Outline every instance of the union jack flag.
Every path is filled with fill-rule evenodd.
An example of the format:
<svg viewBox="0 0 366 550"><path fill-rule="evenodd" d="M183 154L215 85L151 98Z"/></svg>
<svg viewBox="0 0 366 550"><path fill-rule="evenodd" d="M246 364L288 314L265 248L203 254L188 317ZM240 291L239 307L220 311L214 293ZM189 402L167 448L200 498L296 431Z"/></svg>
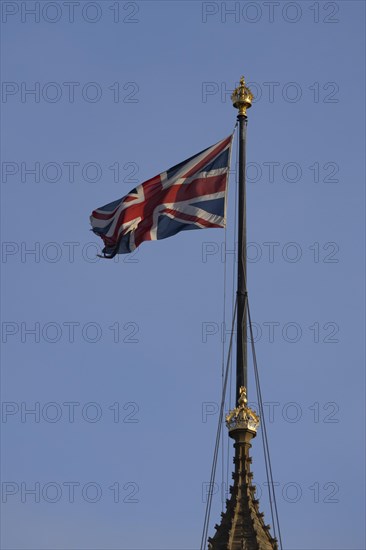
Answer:
<svg viewBox="0 0 366 550"><path fill-rule="evenodd" d="M103 254L107 258L112 258L117 254L131 253L144 241L168 238L183 230L225 227L226 203L226 195L233 134L230 136L138 186L121 199L115 201L93 211L90 219L93 232L101 237L104 242Z"/></svg>

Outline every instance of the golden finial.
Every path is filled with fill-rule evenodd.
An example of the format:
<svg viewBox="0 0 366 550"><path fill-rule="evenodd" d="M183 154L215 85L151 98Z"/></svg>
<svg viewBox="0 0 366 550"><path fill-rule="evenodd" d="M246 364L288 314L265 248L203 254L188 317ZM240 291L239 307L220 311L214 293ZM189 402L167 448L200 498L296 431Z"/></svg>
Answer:
<svg viewBox="0 0 366 550"><path fill-rule="evenodd" d="M252 101L254 97L251 91L246 85L245 80L243 75L240 80L240 85L236 88L235 88L231 97L233 104L233 106L239 110L239 115L243 115L246 116L246 110L252 106Z"/></svg>
<svg viewBox="0 0 366 550"><path fill-rule="evenodd" d="M226 417L226 423L230 433L238 429L245 429L250 431L255 434L258 428L260 419L259 417L248 405L246 389L245 387L240 387L240 394L237 407L231 411L229 413Z"/></svg>

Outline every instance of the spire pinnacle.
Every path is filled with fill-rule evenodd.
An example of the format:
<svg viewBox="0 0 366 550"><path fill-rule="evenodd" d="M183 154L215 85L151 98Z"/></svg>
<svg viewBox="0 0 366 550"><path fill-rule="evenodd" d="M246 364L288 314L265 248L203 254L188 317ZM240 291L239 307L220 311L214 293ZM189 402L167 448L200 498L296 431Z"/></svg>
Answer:
<svg viewBox="0 0 366 550"><path fill-rule="evenodd" d="M247 398L246 388L242 386L240 389L240 395L237 407L231 411L229 413L226 417L226 424L229 430L229 434L233 437L232 432L238 429L247 429L253 433L254 437L256 433L259 425L259 416L246 404L248 403Z"/></svg>

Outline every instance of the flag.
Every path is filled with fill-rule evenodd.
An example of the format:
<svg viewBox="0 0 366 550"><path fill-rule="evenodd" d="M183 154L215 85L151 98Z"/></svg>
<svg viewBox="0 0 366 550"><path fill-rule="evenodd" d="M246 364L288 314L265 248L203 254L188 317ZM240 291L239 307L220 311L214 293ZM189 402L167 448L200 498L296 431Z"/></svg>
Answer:
<svg viewBox="0 0 366 550"><path fill-rule="evenodd" d="M115 201L93 211L90 220L93 232L101 237L104 243L103 255L108 258L112 258L117 254L131 253L144 241L163 239L174 235L182 230L225 227L227 185L233 134L219 142L136 187L121 199Z"/></svg>

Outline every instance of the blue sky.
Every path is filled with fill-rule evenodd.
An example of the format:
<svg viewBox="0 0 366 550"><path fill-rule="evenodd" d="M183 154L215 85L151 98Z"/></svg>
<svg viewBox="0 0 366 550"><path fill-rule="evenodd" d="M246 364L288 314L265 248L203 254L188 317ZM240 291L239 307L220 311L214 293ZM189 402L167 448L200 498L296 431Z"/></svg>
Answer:
<svg viewBox="0 0 366 550"><path fill-rule="evenodd" d="M243 73L257 98L248 114L248 279L252 316L258 331L256 347L262 383L284 549L293 550L361 550L365 548L364 529L364 179L364 2L114 2L107 0L95 2L2 2L2 311L2 548L9 550L54 549L192 550L199 547L205 507L203 496L211 465L221 384L224 271L226 258L226 325L230 325L233 258L228 252L234 247L235 147L230 185L227 230L186 231L171 239L143 244L136 254L105 262L95 257L101 245L88 228L90 211L125 194L134 186L216 142L233 131L236 113L230 103L230 92ZM270 523L260 439L253 441L253 469L266 519ZM222 509L219 494L214 496L210 535ZM226 483L227 455L225 438L224 464L219 464L217 483ZM251 380L248 399L256 401Z"/></svg>

